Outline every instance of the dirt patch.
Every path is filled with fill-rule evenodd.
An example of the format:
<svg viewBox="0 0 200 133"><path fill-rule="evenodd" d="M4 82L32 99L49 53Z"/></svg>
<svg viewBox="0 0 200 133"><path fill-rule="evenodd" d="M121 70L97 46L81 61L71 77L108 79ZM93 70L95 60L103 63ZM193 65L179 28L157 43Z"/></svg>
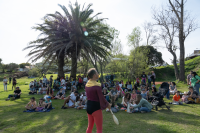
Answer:
<svg viewBox="0 0 200 133"><path fill-rule="evenodd" d="M155 85L158 85L164 83L162 82L155 82Z"/></svg>

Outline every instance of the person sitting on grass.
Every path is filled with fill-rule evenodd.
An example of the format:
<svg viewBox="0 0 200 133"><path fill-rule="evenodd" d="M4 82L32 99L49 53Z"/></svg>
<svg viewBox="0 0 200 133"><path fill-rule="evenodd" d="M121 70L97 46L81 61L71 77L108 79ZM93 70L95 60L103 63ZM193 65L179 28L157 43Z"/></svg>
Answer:
<svg viewBox="0 0 200 133"><path fill-rule="evenodd" d="M117 87L112 87L114 88L110 91L108 95L116 97L115 98L115 102L117 99L119 94L116 88Z"/></svg>
<svg viewBox="0 0 200 133"><path fill-rule="evenodd" d="M142 89L141 94L142 98L146 99L148 101L147 91L146 93L145 89Z"/></svg>
<svg viewBox="0 0 200 133"><path fill-rule="evenodd" d="M194 89L193 86L191 86L189 87L188 98L188 102L186 103L200 103L199 99L198 94L197 92L192 89Z"/></svg>
<svg viewBox="0 0 200 133"><path fill-rule="evenodd" d="M126 108L127 107L127 103L130 103L131 101L131 94L130 93L126 93L124 97L122 97L122 103L121 104L119 103L116 104L121 108Z"/></svg>
<svg viewBox="0 0 200 133"><path fill-rule="evenodd" d="M64 99L65 97L65 90L62 88L60 88L60 89L57 93L55 97L55 99Z"/></svg>
<svg viewBox="0 0 200 133"><path fill-rule="evenodd" d="M38 94L43 94L42 88L39 84L39 87Z"/></svg>
<svg viewBox="0 0 200 133"><path fill-rule="evenodd" d="M178 101L180 100L180 92L179 91L175 92L175 96L174 94L172 101L173 100L172 104L177 105L182 105L182 102Z"/></svg>
<svg viewBox="0 0 200 133"><path fill-rule="evenodd" d="M188 101L188 97L189 97L187 92L184 92L182 98L181 97L182 102L186 103Z"/></svg>
<svg viewBox="0 0 200 133"><path fill-rule="evenodd" d="M131 94L131 101L135 101L136 100L136 96L137 96L136 90L133 90Z"/></svg>
<svg viewBox="0 0 200 133"><path fill-rule="evenodd" d="M115 98L114 96L111 96L111 109L113 113L117 113L119 110L115 105L114 97ZM110 111L108 108L106 111Z"/></svg>
<svg viewBox="0 0 200 133"><path fill-rule="evenodd" d="M16 90L14 91L14 95L9 95L7 99L6 98L6 102L8 99L9 101L12 96L13 100L20 98L21 92L22 91L18 88L20 87L16 87Z"/></svg>
<svg viewBox="0 0 200 133"><path fill-rule="evenodd" d="M177 91L177 90L175 82L171 82L171 84L169 88L170 94L174 95Z"/></svg>
<svg viewBox="0 0 200 133"><path fill-rule="evenodd" d="M42 98L40 98L38 104L37 109L36 107L36 111L40 111L44 109L45 107L45 102L43 101L46 101Z"/></svg>
<svg viewBox="0 0 200 133"><path fill-rule="evenodd" d="M130 107L130 109L139 108L139 112L143 113L147 112L151 112L152 107L153 108L151 104L146 100L143 98L142 97L140 94L137 94L135 103L137 104L137 105Z"/></svg>
<svg viewBox="0 0 200 133"><path fill-rule="evenodd" d="M30 90L29 94L37 94L37 92L33 85L30 86Z"/></svg>
<svg viewBox="0 0 200 133"><path fill-rule="evenodd" d="M71 88L71 92L74 92L75 89L77 92L77 88L74 82L73 85Z"/></svg>
<svg viewBox="0 0 200 133"><path fill-rule="evenodd" d="M35 110L37 108L37 104L35 100L35 97L33 97L29 100L32 100L24 107L28 110Z"/></svg>
<svg viewBox="0 0 200 133"><path fill-rule="evenodd" d="M77 110L85 108L84 107L84 105L82 105L82 101L83 102L81 98L79 97L81 96L77 96L76 98L75 107L73 107L77 109Z"/></svg>
<svg viewBox="0 0 200 133"><path fill-rule="evenodd" d="M155 97L157 93L157 89L154 87L152 87L152 93L153 94L149 95L149 100L150 102L154 99L154 95Z"/></svg>
<svg viewBox="0 0 200 133"><path fill-rule="evenodd" d="M108 102L110 101L109 98L108 91L107 93L107 88L104 87L103 90L103 92L102 92L105 98Z"/></svg>
<svg viewBox="0 0 200 133"><path fill-rule="evenodd" d="M45 105L45 109L42 111L45 111L49 109L52 109L52 101L50 99L52 98L50 96L46 98Z"/></svg>
<svg viewBox="0 0 200 133"><path fill-rule="evenodd" d="M71 95L66 98L65 99L64 104L61 109L74 108L75 107L74 103L75 105L76 98L79 94L78 91L75 91L75 92L71 94ZM64 106L68 105L67 106L67 107Z"/></svg>
<svg viewBox="0 0 200 133"><path fill-rule="evenodd" d="M71 90L71 84L69 79L66 84L66 88L67 90Z"/></svg>
<svg viewBox="0 0 200 133"><path fill-rule="evenodd" d="M131 82L128 82L127 89L127 90L132 92L132 86Z"/></svg>
<svg viewBox="0 0 200 133"><path fill-rule="evenodd" d="M119 83L116 83L116 88L118 92L120 97L123 96L122 91L123 91L121 87L120 88Z"/></svg>

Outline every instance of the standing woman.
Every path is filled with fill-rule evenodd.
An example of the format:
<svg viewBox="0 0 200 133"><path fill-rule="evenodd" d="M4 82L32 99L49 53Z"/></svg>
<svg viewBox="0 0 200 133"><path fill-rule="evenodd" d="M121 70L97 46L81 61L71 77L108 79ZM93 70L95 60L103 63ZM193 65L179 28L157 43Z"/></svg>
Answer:
<svg viewBox="0 0 200 133"><path fill-rule="evenodd" d="M197 74L196 72L192 72L191 84L194 88L194 89L198 94L199 95L200 82L200 78Z"/></svg>
<svg viewBox="0 0 200 133"><path fill-rule="evenodd" d="M14 86L15 89L16 87L17 82L15 77L13 77L12 85L13 83L12 87L12 91Z"/></svg>
<svg viewBox="0 0 200 133"><path fill-rule="evenodd" d="M106 108L110 109L111 107L110 105L104 97L104 94L103 96L102 91L101 84L95 81L99 78L99 74L97 72L95 68L91 68L88 72L88 76L90 80L87 83L85 87L87 98L87 107L88 123L88 127L86 131L86 133L92 133L92 131L94 123L96 124L97 132L98 133L102 133L103 117L102 110L106 109Z"/></svg>
<svg viewBox="0 0 200 133"><path fill-rule="evenodd" d="M152 80L154 85L155 83L156 75L154 71L152 71L151 82Z"/></svg>
<svg viewBox="0 0 200 133"><path fill-rule="evenodd" d="M151 76L152 76L150 72L149 72L147 76L148 78L148 84L149 86L147 87L151 87Z"/></svg>
<svg viewBox="0 0 200 133"><path fill-rule="evenodd" d="M4 91L7 91L7 85L8 79L7 81L6 77L4 77L3 82L4 87Z"/></svg>

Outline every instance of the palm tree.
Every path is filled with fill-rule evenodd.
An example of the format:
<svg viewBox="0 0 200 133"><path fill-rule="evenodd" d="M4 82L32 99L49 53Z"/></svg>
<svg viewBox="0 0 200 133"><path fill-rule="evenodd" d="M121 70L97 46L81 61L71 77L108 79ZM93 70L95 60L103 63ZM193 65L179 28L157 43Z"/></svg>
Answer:
<svg viewBox="0 0 200 133"><path fill-rule="evenodd" d="M63 16L60 12L56 12L53 14L47 14L44 18L45 21L44 24L39 25L33 29L40 30L45 37L32 42L29 44L34 44L27 47L24 49L33 48L28 55L32 57L28 60L34 59L32 60L35 61L43 56L47 56L47 62L50 57L52 62L56 57L58 61L58 66L63 68L64 62L64 56L71 57L72 63L71 76L76 77L77 66L77 62L80 57L83 57L90 61L94 65L94 61L99 57L106 59L107 55L109 54L108 50L110 50L112 46L109 39L113 39L109 33L108 28L109 27L101 25L103 19L94 18L102 13L98 13L92 17L94 11L90 8L93 4L89 4L85 9L84 5L81 10L81 6L76 2L74 6L70 3L69 5L70 13L65 6L59 5L65 14ZM60 67L60 72L61 74L62 69ZM34 45L38 43L40 45Z"/></svg>

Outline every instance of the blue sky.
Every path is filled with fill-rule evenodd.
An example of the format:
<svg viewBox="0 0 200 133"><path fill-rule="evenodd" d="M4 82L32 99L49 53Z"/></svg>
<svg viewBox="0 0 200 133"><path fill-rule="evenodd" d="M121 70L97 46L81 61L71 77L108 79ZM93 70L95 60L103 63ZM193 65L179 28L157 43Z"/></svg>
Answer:
<svg viewBox="0 0 200 133"><path fill-rule="evenodd" d="M11 63L9 62L20 63L25 62L29 59L25 57L29 51L22 51L23 48L27 46L28 42L36 39L39 33L31 29L35 24L40 23L43 16L48 13L53 13L56 11L61 11L57 4L65 5L67 7L69 1L65 0L36 0L32 1L28 0L0 0L0 14L1 18L0 25L0 58L2 58L4 63ZM123 53L128 54L130 49L127 43L127 35L131 33L133 28L140 26L140 28L145 21L152 22L152 13L151 9L153 5L157 7L167 4L168 0L79 0L78 2L82 4L94 3L92 7L96 13L100 12L104 13L100 17L109 18L106 22L120 31L119 40L120 38L123 46ZM199 42L200 29L197 29L196 31L190 34L186 40L185 45L186 56L192 53L196 48L200 49L200 40ZM185 8L190 11L193 16L197 18L199 26L200 26L199 20L200 16L200 0L188 0L187 4ZM161 48L157 50L163 53L163 59L169 63L172 58L171 54L164 48ZM156 45L164 46L163 42L161 41ZM176 52L179 58L179 51ZM71 0L72 4L76 0ZM143 29L141 28L143 33L144 33Z"/></svg>

